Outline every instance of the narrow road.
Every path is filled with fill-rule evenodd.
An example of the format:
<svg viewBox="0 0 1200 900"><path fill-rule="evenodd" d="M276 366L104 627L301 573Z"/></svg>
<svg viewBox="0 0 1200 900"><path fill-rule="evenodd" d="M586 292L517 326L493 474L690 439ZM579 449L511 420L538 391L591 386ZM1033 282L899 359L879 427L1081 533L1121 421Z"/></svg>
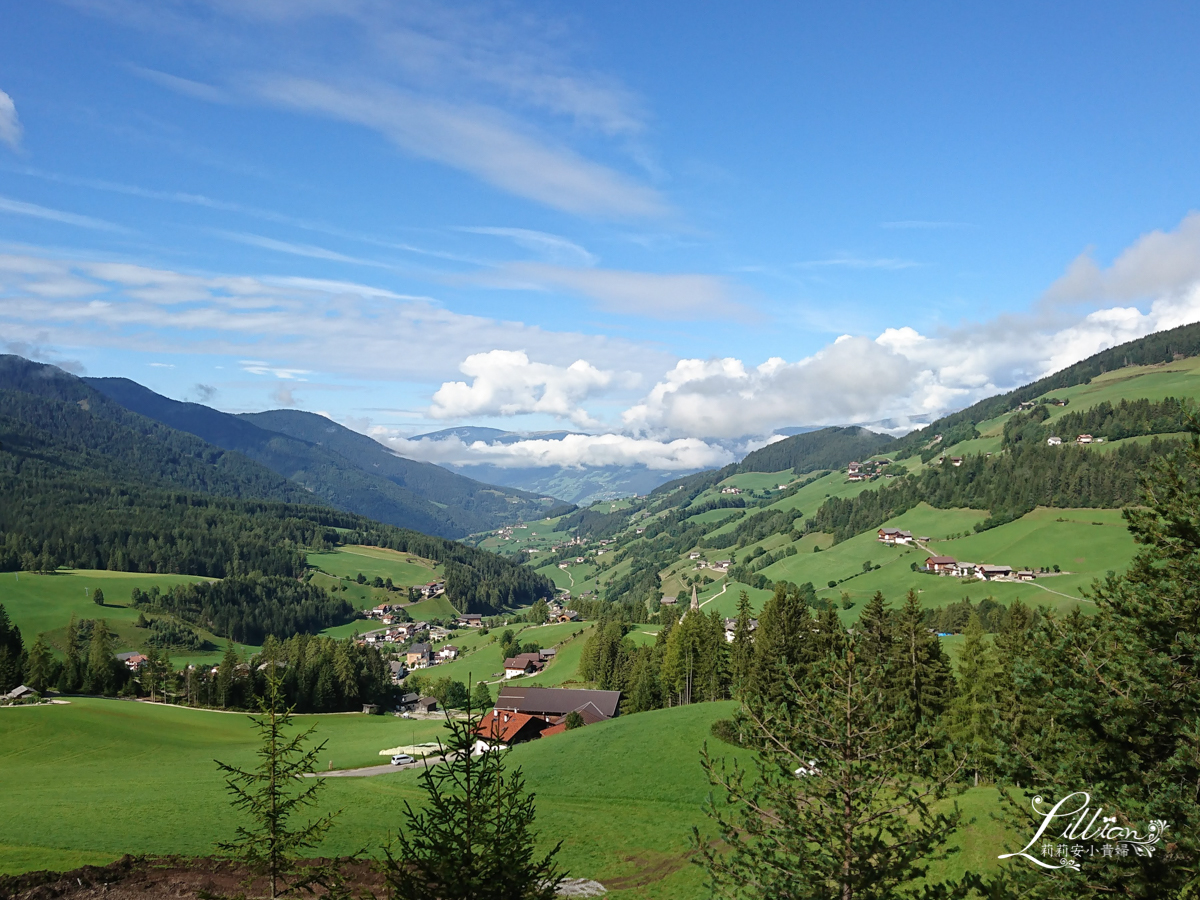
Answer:
<svg viewBox="0 0 1200 900"><path fill-rule="evenodd" d="M1047 592L1069 599L1079 602L1085 602L1094 603L1095 601L1089 599L1081 596L1074 596L1052 590L1034 581L1017 583L1029 584Z"/></svg>
<svg viewBox="0 0 1200 900"><path fill-rule="evenodd" d="M724 594L728 588L728 582L725 582L722 587L721 591L699 604L701 608Z"/></svg>
<svg viewBox="0 0 1200 900"><path fill-rule="evenodd" d="M430 764L435 764L445 761L444 755L423 760L419 759L412 763L403 765L394 765L388 764L352 769L335 770L320 772L307 773L305 777L369 777L388 774L426 766L426 761Z"/></svg>

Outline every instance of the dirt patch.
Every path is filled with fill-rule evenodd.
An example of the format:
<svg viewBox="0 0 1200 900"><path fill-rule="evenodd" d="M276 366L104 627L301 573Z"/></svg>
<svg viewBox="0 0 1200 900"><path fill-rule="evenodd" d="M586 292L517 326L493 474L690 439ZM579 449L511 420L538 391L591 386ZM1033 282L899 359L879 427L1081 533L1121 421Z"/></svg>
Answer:
<svg viewBox="0 0 1200 900"><path fill-rule="evenodd" d="M612 891L633 889L661 880L688 865L693 854L689 851L676 855L658 854L652 855L644 854L624 857L622 861L633 866L635 871L631 874L614 878L606 878L603 883L608 890Z"/></svg>
<svg viewBox="0 0 1200 900"><path fill-rule="evenodd" d="M41 871L0 877L0 900L156 900L200 900L204 897L266 896L269 892L264 879L245 887L246 870L232 861L209 858L147 858L128 855L106 866L87 866L68 872ZM364 890L383 896L383 880L367 860L340 860L335 863L353 893L358 894ZM311 860L304 865L330 865L334 860Z"/></svg>

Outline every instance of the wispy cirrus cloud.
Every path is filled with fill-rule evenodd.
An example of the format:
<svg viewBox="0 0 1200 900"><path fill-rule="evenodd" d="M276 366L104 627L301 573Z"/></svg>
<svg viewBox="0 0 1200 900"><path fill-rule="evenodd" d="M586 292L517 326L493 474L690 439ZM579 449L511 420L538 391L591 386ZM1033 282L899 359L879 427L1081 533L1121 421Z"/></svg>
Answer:
<svg viewBox="0 0 1200 900"><path fill-rule="evenodd" d="M718 276L703 274L667 274L594 268L577 268L536 263L511 263L472 278L479 283L494 287L568 292L590 298L605 312L661 319L717 318L730 315L745 315L750 312L739 303L729 282Z"/></svg>
<svg viewBox="0 0 1200 900"><path fill-rule="evenodd" d="M596 256L580 245L562 236L524 228L506 227L461 226L455 230L462 232L506 238L523 248L534 251L548 258L553 262L587 266L594 266L599 260Z"/></svg>
<svg viewBox="0 0 1200 900"><path fill-rule="evenodd" d="M562 211L579 214L624 217L664 216L667 205L657 192L605 166L586 159L570 149L537 138L505 114L487 107L452 103L385 86L344 88L312 79L270 75L250 82L250 89L259 99L273 104L361 125L378 131L406 152L465 171L500 189Z"/></svg>
<svg viewBox="0 0 1200 900"><path fill-rule="evenodd" d="M129 228L88 216L55 209L6 197L0 196L0 212L40 219L92 230L129 234L133 233Z"/></svg>
<svg viewBox="0 0 1200 900"><path fill-rule="evenodd" d="M803 261L792 264L795 269L811 269L832 268L898 270L914 268L922 265L915 261L899 258L865 258L846 255L820 259Z"/></svg>

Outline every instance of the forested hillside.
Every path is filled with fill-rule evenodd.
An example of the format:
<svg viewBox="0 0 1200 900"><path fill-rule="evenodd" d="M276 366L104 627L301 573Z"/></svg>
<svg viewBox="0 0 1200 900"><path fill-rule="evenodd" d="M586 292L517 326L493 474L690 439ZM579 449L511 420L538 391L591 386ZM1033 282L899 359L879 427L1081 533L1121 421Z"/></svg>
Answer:
<svg viewBox="0 0 1200 900"><path fill-rule="evenodd" d="M389 524L454 538L528 518L535 518L554 503L550 500L515 490L484 485L431 464L401 459L373 440L314 414L284 410L238 417L200 404L174 401L125 378L87 378L84 382L126 409L199 438L224 449L239 452L306 489L323 502Z"/></svg>
<svg viewBox="0 0 1200 900"><path fill-rule="evenodd" d="M796 435L771 444L747 455L737 467L737 472L777 472L789 469L799 475L822 469L839 468L851 461L865 459L877 453L885 452L894 439L890 435L875 433L859 426L841 428L833 427Z"/></svg>
<svg viewBox="0 0 1200 900"><path fill-rule="evenodd" d="M0 390L0 571L52 571L60 566L146 573L170 573L214 577L265 576L298 577L307 569L305 551L345 544L363 544L410 552L446 565L448 598L461 610L488 612L549 596L554 587L546 578L513 561L439 537L399 528L311 502L313 495L239 454L227 451L123 409L79 380L50 367L11 366L12 356L0 360L0 374L18 374L5 382L34 390Z"/></svg>
<svg viewBox="0 0 1200 900"><path fill-rule="evenodd" d="M937 434L947 435L953 431L962 435L959 440L969 439L973 426L1008 412L1051 391L1083 384L1104 373L1130 366L1155 365L1200 355L1200 322L1152 334L1106 350L1015 390L980 401L967 408L938 419L928 426L899 439L893 448L898 458L914 453ZM954 441L944 439L941 446L948 448Z"/></svg>

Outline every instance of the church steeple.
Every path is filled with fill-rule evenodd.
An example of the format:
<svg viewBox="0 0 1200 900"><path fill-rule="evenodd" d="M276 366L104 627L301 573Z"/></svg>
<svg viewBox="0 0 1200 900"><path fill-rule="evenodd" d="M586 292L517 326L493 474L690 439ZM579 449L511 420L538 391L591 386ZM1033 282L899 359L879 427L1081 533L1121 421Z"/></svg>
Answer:
<svg viewBox="0 0 1200 900"><path fill-rule="evenodd" d="M692 594L690 608L691 611L698 611L700 607L698 600L696 584L693 584Z"/></svg>

